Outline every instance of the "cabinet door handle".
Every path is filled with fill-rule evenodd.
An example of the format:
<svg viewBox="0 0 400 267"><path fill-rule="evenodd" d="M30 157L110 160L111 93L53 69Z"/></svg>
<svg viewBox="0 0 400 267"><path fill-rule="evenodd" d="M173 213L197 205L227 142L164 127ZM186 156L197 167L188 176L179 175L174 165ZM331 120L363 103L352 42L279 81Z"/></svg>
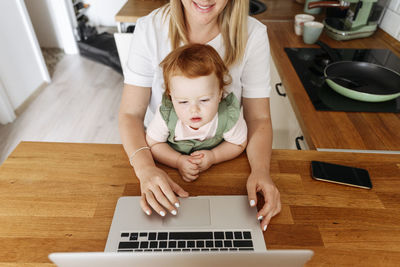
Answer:
<svg viewBox="0 0 400 267"><path fill-rule="evenodd" d="M303 136L299 136L295 138L295 143L298 150L302 150L301 146L300 145L300 140L303 141L304 139L304 137Z"/></svg>
<svg viewBox="0 0 400 267"><path fill-rule="evenodd" d="M278 83L274 85L276 86L275 87L277 94L281 96L286 97L286 93L282 93L279 91L279 87L283 86L282 85L282 83Z"/></svg>

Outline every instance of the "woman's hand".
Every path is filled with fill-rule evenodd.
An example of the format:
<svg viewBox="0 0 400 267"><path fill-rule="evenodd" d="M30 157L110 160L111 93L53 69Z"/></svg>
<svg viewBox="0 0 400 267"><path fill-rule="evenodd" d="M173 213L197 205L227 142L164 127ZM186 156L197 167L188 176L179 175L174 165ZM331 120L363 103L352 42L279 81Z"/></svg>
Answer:
<svg viewBox="0 0 400 267"><path fill-rule="evenodd" d="M180 155L177 161L178 170L182 176L182 179L187 182L191 182L195 180L199 177L199 169L198 165L192 162L191 161L191 157L187 155Z"/></svg>
<svg viewBox="0 0 400 267"><path fill-rule="evenodd" d="M175 194L176 194L180 197L187 197L190 195L184 189L177 184L168 176L166 172L155 166L151 166L141 170L137 175L140 181L141 195L141 199L140 203L143 210L147 215L151 214L153 208L160 216L165 216L167 209L171 214L176 215L177 213L177 209L179 206L179 201Z"/></svg>
<svg viewBox="0 0 400 267"><path fill-rule="evenodd" d="M197 164L198 168L199 166L199 171L202 172L206 170L212 166L215 162L215 156L212 150L201 150L193 152L190 156L191 156L191 162Z"/></svg>
<svg viewBox="0 0 400 267"><path fill-rule="evenodd" d="M261 171L257 172L251 172L250 176L248 177L247 184L248 198L251 206L257 206L257 192L259 192L263 195L265 203L263 207L259 211L257 214L258 219L261 220L261 227L264 231L266 230L271 218L280 212L281 208L280 193L271 179L269 173Z"/></svg>

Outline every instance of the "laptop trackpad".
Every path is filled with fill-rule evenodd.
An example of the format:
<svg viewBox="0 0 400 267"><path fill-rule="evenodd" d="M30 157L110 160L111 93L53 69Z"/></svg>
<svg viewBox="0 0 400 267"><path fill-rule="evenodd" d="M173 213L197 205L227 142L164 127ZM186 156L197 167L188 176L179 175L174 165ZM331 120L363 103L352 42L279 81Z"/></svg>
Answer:
<svg viewBox="0 0 400 267"><path fill-rule="evenodd" d="M168 214L163 220L163 226L178 226L180 227L185 226L191 227L196 226L207 226L211 224L210 211L210 206L209 199L198 199L194 197L192 198L180 199L180 208L178 208L178 214L175 216Z"/></svg>

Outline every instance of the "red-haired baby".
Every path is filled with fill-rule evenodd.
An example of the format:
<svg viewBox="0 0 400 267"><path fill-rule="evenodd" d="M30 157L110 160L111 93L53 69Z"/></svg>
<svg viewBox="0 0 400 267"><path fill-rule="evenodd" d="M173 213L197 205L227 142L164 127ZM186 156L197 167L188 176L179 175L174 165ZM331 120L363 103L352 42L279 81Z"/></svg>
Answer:
<svg viewBox="0 0 400 267"><path fill-rule="evenodd" d="M193 181L199 177L199 173L207 169L214 164L235 158L243 152L247 143L247 128L239 101L233 93L226 94L224 87L230 84L231 80L228 70L217 52L210 45L190 44L178 48L172 51L160 64L163 70L165 90L162 101L146 131L146 140L154 157L158 161L171 167L177 168L185 181Z"/></svg>

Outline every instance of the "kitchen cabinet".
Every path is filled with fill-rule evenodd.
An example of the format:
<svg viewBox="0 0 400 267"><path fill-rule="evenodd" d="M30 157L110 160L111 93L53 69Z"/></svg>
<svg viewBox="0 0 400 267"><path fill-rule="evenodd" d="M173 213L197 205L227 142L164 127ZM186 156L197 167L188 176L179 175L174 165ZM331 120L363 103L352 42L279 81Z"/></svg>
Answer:
<svg viewBox="0 0 400 267"><path fill-rule="evenodd" d="M35 34L29 14L24 1L19 0L17 1L0 1L0 9L2 13L0 17L0 31L1 35L0 50L0 106L0 123L6 123L10 122L16 118L16 114L20 114L43 87L50 83L50 77Z"/></svg>
<svg viewBox="0 0 400 267"><path fill-rule="evenodd" d="M272 88L270 96L270 104L271 116L273 131L273 149L308 149L308 145L304 139L301 129L286 93L272 57L271 56L270 64L271 86Z"/></svg>

